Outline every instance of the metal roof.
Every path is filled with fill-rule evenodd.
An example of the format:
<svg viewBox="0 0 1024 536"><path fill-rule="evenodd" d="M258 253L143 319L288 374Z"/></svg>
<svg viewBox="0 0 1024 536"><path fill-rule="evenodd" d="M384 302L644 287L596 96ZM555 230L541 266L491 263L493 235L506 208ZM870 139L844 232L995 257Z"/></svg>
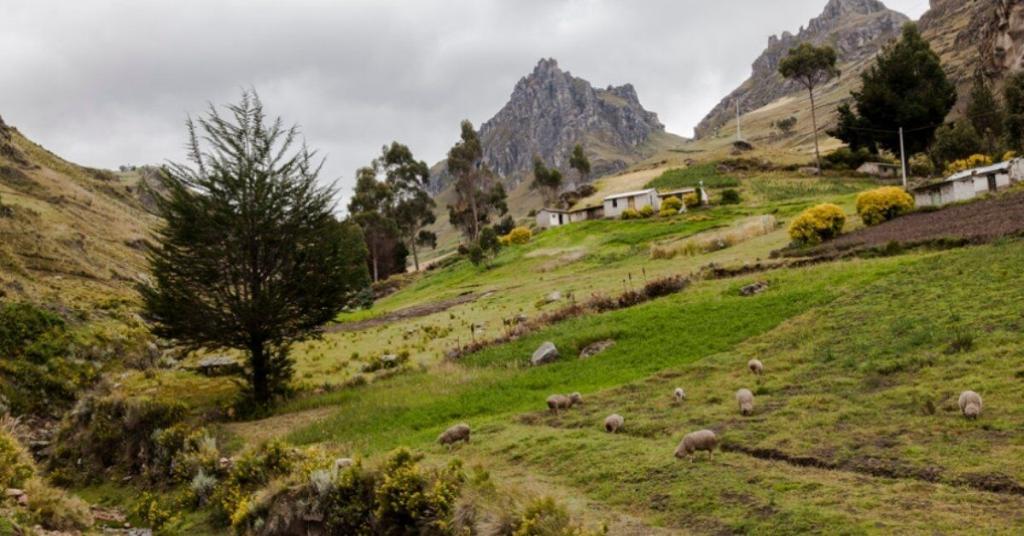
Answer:
<svg viewBox="0 0 1024 536"><path fill-rule="evenodd" d="M979 167L966 170L956 173L942 180L912 188L910 191L925 190L946 184L976 177L977 176L985 176L993 173L1004 172L1008 172L1012 164L1012 159L987 166Z"/></svg>
<svg viewBox="0 0 1024 536"><path fill-rule="evenodd" d="M606 196L604 199L607 200L622 198L633 197L648 194L652 194L657 195L657 191L652 188L638 191L628 192Z"/></svg>

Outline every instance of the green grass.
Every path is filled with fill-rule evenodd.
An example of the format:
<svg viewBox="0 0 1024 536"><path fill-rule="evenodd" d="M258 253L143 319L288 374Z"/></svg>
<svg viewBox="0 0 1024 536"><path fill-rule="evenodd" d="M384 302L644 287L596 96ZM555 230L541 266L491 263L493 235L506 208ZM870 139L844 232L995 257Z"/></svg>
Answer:
<svg viewBox="0 0 1024 536"><path fill-rule="evenodd" d="M662 190L696 187L702 183L707 188L723 188L740 186L740 181L734 176L719 172L715 163L694 165L684 168L676 168L666 171L658 177L647 183L646 187Z"/></svg>
<svg viewBox="0 0 1024 536"><path fill-rule="evenodd" d="M694 290L626 310L571 320L507 345L491 348L467 358L460 370L410 374L379 384L304 400L284 408L283 412L325 405L338 405L337 415L291 435L293 441L304 444L327 441L353 445L361 450L376 451L407 443L420 444L430 441L443 428L460 419L491 421L540 406L550 393L576 391L588 393L627 382L722 351L749 337L770 330L784 320L836 298L835 289L870 281L893 269L898 262L889 260L870 264L855 263L813 269L813 277L799 270L781 277L778 290L751 299L738 297L738 281L712 281ZM544 340L552 340L566 355L561 362L547 367L531 368L525 365L532 351ZM579 348L592 341L610 337L617 339L617 345L594 360L582 361L574 359Z"/></svg>

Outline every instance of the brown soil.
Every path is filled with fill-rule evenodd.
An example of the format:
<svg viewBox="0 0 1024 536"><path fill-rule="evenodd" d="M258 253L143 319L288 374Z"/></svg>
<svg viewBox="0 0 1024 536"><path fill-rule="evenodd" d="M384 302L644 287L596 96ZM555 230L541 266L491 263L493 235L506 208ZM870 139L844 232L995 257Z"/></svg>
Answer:
<svg viewBox="0 0 1024 536"><path fill-rule="evenodd" d="M966 243L985 243L1004 236L1024 234L1024 192L1015 192L974 202L955 205L936 211L914 213L879 225L858 230L835 239L815 249L811 254L826 254L837 251L882 247L892 242L908 245L925 244L944 240Z"/></svg>

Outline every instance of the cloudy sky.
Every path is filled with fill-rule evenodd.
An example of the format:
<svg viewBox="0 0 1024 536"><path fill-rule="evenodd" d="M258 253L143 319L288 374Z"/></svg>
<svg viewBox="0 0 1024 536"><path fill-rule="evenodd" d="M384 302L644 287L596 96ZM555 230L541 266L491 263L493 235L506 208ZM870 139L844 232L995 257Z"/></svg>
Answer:
<svg viewBox="0 0 1024 536"><path fill-rule="evenodd" d="M0 11L0 116L36 141L74 162L100 167L181 160L186 115L201 113L208 103L225 103L236 99L242 88L256 87L270 113L302 126L307 142L327 156L326 176L339 179L346 194L356 168L374 158L382 145L396 139L411 146L417 156L434 164L457 138L458 122L465 117L479 125L502 107L515 84L541 57L555 57L563 68L600 86L633 82L645 107L658 113L669 131L688 136L701 117L749 74L751 64L774 32L795 31L823 9L826 0L41 0L1 0ZM928 0L888 0L886 4L916 19L927 8Z"/></svg>

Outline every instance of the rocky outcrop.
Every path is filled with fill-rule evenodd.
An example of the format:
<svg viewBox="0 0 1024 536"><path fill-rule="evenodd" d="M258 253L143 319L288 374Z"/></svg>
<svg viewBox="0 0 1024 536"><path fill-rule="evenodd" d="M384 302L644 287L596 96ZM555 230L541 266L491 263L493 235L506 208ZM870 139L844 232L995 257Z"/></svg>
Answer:
<svg viewBox="0 0 1024 536"><path fill-rule="evenodd" d="M821 15L811 20L806 28L801 28L796 35L786 31L780 36L770 36L766 50L753 63L751 77L716 106L695 129L698 139L714 135L722 125L735 116L737 101L743 113L757 109L787 95L805 90L795 83L787 81L778 74L778 66L790 49L801 43L808 42L817 45L828 44L836 49L844 76L857 75L851 69L862 68L865 59L872 57L887 43L899 34L901 27L910 20L900 13L890 10L879 0L830 0Z"/></svg>
<svg viewBox="0 0 1024 536"><path fill-rule="evenodd" d="M567 171L569 157L576 143L584 146L592 165L591 178L621 170L642 157L642 146L653 133L664 133L664 127L655 114L644 109L633 86L629 84L601 89L595 88L587 81L561 69L555 59L542 59L530 74L517 83L507 104L492 118L480 126L485 163L512 187L531 172L534 156L540 156L549 165ZM450 180L439 170L431 185L438 191ZM600 153L593 150L597 145L602 148ZM574 175L567 173L567 178L574 179Z"/></svg>

